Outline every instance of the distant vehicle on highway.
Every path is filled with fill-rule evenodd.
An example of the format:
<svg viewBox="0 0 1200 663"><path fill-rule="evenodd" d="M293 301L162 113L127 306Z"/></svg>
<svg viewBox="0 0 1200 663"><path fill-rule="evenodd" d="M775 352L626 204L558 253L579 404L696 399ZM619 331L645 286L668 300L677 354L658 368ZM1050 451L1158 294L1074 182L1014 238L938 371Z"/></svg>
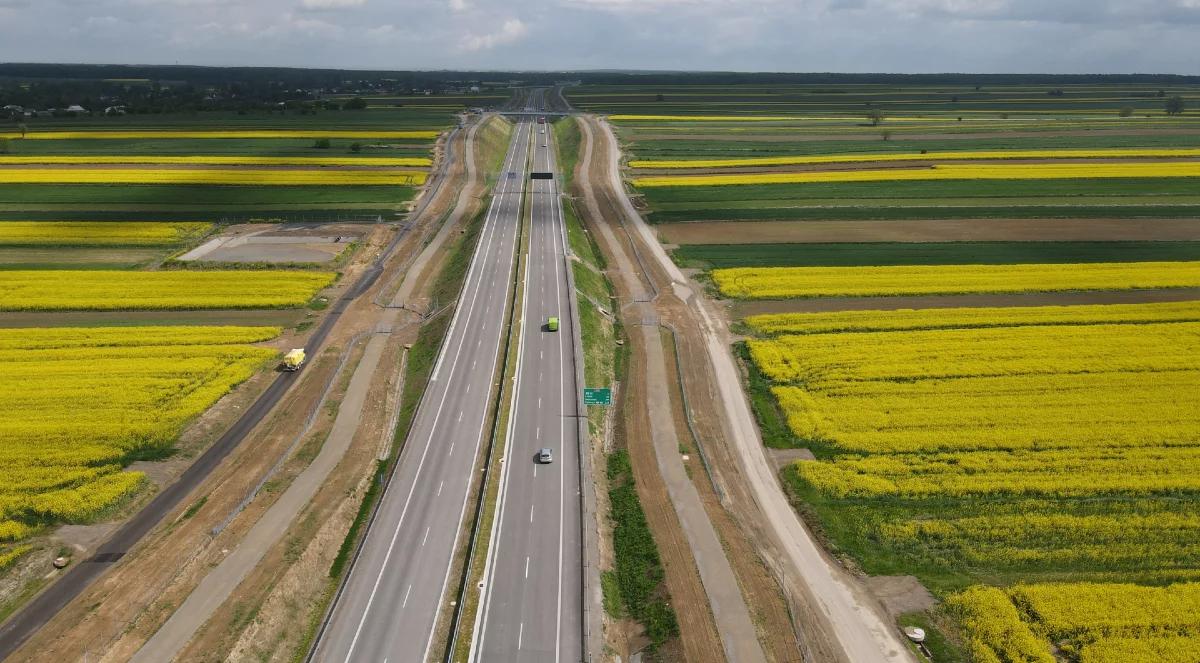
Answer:
<svg viewBox="0 0 1200 663"><path fill-rule="evenodd" d="M559 321L558 317L549 317L546 324L546 329L551 332L556 332L559 328Z"/></svg>
<svg viewBox="0 0 1200 663"><path fill-rule="evenodd" d="M537 120L538 125L539 124L546 124L546 118L543 116L539 116Z"/></svg>
<svg viewBox="0 0 1200 663"><path fill-rule="evenodd" d="M549 464L553 462L553 457L551 448L543 448L539 450L537 459L539 463L544 464Z"/></svg>

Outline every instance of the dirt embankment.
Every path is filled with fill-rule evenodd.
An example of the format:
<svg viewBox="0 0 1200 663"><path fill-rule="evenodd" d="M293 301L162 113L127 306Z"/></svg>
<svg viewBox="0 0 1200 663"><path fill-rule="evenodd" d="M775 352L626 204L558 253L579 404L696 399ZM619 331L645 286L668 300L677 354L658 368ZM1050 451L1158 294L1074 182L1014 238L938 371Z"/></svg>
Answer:
<svg viewBox="0 0 1200 663"><path fill-rule="evenodd" d="M801 243L927 242L1026 241L1200 241L1200 219L1184 218L1158 219L990 219L817 221L730 221L669 223L654 226L665 243L681 245Z"/></svg>

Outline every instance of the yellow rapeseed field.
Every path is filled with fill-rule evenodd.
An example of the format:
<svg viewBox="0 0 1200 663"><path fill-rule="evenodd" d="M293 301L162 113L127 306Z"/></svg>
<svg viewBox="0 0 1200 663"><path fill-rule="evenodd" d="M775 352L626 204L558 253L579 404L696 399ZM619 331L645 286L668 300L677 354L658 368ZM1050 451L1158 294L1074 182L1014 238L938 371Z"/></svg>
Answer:
<svg viewBox="0 0 1200 663"><path fill-rule="evenodd" d="M175 165L217 165L228 166L247 165L270 166L359 166L382 167L428 167L433 161L426 157L283 157L257 156L191 156L101 155L0 155L0 165L55 164L80 165L95 164L152 164Z"/></svg>
<svg viewBox="0 0 1200 663"><path fill-rule="evenodd" d="M1077 290L1121 290L1155 288L1185 288L1200 287L1200 262L1143 262L1135 263L1043 264L846 267L825 267L733 268L712 270L712 276L723 296L750 299L934 295L991 293L1047 292Z"/></svg>
<svg viewBox="0 0 1200 663"><path fill-rule="evenodd" d="M121 471L135 456L168 448L186 424L277 354L275 350L249 345L279 335L278 327L160 327L0 329L0 361L6 378L0 382L0 541L23 539L44 525L62 521L84 522L141 487L145 478L139 473Z"/></svg>
<svg viewBox="0 0 1200 663"><path fill-rule="evenodd" d="M1022 619L1016 608L1002 590L984 586L975 586L951 597L946 603L946 608L955 617L969 634L964 646L975 663L1056 663L1050 652L1049 643L1035 635Z"/></svg>
<svg viewBox="0 0 1200 663"><path fill-rule="evenodd" d="M0 571L4 571L21 557L32 550L32 546L26 545L21 545L6 549L0 549Z"/></svg>
<svg viewBox="0 0 1200 663"><path fill-rule="evenodd" d="M1192 444L1200 421L1200 337L1200 322L1176 322L1078 326L1014 326L993 328L792 335L750 341L750 353L761 371L779 385L773 388L793 430L801 439L821 441L842 450L871 453L1157 446Z"/></svg>
<svg viewBox="0 0 1200 663"><path fill-rule="evenodd" d="M634 178L633 183L639 188L790 184L846 182L955 180L1096 179L1148 178L1179 178L1200 177L1200 162L1193 161L1175 162L1139 162L1082 164L1072 163L1012 164L953 164L907 169L903 168L717 175L672 175Z"/></svg>
<svg viewBox="0 0 1200 663"><path fill-rule="evenodd" d="M1078 316L1068 307L993 309L969 316L964 310L878 311L833 322L833 331L801 325L802 332L749 340L749 357L767 379L793 443L812 448L819 460L797 462L787 470L788 483L844 521L856 540L888 552L888 559L927 560L970 574L978 568L1001 577L1021 577L1030 572L1155 582L1200 579L1200 507L1194 499L1200 489L1200 324L1187 311L1194 303L1080 307ZM943 313L951 326L923 327ZM892 330L884 320L893 313L901 320Z"/></svg>
<svg viewBox="0 0 1200 663"><path fill-rule="evenodd" d="M637 160L629 162L630 167L637 169L696 169L762 167L835 163L917 161L1032 159L1060 159L1165 158L1200 157L1200 148L1107 148L1103 149L1058 149L1032 150L940 151L924 153L883 153L869 154L855 153L823 155L677 160Z"/></svg>
<svg viewBox="0 0 1200 663"><path fill-rule="evenodd" d="M16 168L0 168L0 184L101 184L264 186L418 186L425 182L427 175L425 171L286 169L180 169L158 168Z"/></svg>
<svg viewBox="0 0 1200 663"><path fill-rule="evenodd" d="M45 310L98 310L256 308L281 308L303 306L321 289L330 284L336 278L334 273L278 270L262 271L166 271L156 272L16 270L0 270L0 311Z"/></svg>
<svg viewBox="0 0 1200 663"><path fill-rule="evenodd" d="M1050 654L1051 642L1059 652L1081 663L1193 663L1200 659L1200 582L1153 587L1122 583L1059 583L1023 584L1008 590L975 585L947 599L947 608L968 631L966 646L974 661L992 663L1018 662L1049 663L1059 660Z"/></svg>
<svg viewBox="0 0 1200 663"><path fill-rule="evenodd" d="M0 246L22 246L27 247L56 246L169 246L202 235L212 227L212 223L198 222L160 222L104 221L96 222L74 221L0 221Z"/></svg>
<svg viewBox="0 0 1200 663"><path fill-rule="evenodd" d="M0 132L2 138L29 140L105 140L160 139L378 139L433 139L440 135L438 131L424 130L390 131L332 130L328 131L306 130L134 130L97 130L93 131L32 131L23 135L19 132Z"/></svg>

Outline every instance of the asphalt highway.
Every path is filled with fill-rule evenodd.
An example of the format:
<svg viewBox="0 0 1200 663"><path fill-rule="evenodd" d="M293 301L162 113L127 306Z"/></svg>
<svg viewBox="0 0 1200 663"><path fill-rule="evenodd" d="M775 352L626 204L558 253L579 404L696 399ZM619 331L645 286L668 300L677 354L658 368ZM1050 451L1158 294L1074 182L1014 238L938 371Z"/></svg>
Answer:
<svg viewBox="0 0 1200 663"><path fill-rule="evenodd" d="M529 178L527 165L534 124L525 121L516 125L456 310L401 456L345 584L314 652L316 661L370 661L395 663L426 660L435 646L438 614L453 597L452 565L480 451L490 430L488 411L507 322L524 189Z"/></svg>
<svg viewBox="0 0 1200 663"><path fill-rule="evenodd" d="M554 662L582 660L582 591L579 433L573 336L576 332L569 299L573 295L567 281L566 231L556 178L530 181L531 226L515 397L509 423L497 518L492 537L472 649L472 661ZM555 172L550 124L535 124L533 170L545 173ZM551 449L553 462L540 464L536 458L541 448ZM553 316L559 320L559 330L551 332L546 322Z"/></svg>

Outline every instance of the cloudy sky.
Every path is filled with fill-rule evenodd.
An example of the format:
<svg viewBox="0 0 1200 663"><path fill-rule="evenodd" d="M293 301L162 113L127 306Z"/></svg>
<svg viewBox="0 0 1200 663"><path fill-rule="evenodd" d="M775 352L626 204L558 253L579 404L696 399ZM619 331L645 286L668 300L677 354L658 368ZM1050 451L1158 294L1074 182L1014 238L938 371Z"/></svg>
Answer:
<svg viewBox="0 0 1200 663"><path fill-rule="evenodd" d="M652 69L778 71L895 72L1200 73L1200 0L23 0L0 0L0 61L292 66L382 69Z"/></svg>

